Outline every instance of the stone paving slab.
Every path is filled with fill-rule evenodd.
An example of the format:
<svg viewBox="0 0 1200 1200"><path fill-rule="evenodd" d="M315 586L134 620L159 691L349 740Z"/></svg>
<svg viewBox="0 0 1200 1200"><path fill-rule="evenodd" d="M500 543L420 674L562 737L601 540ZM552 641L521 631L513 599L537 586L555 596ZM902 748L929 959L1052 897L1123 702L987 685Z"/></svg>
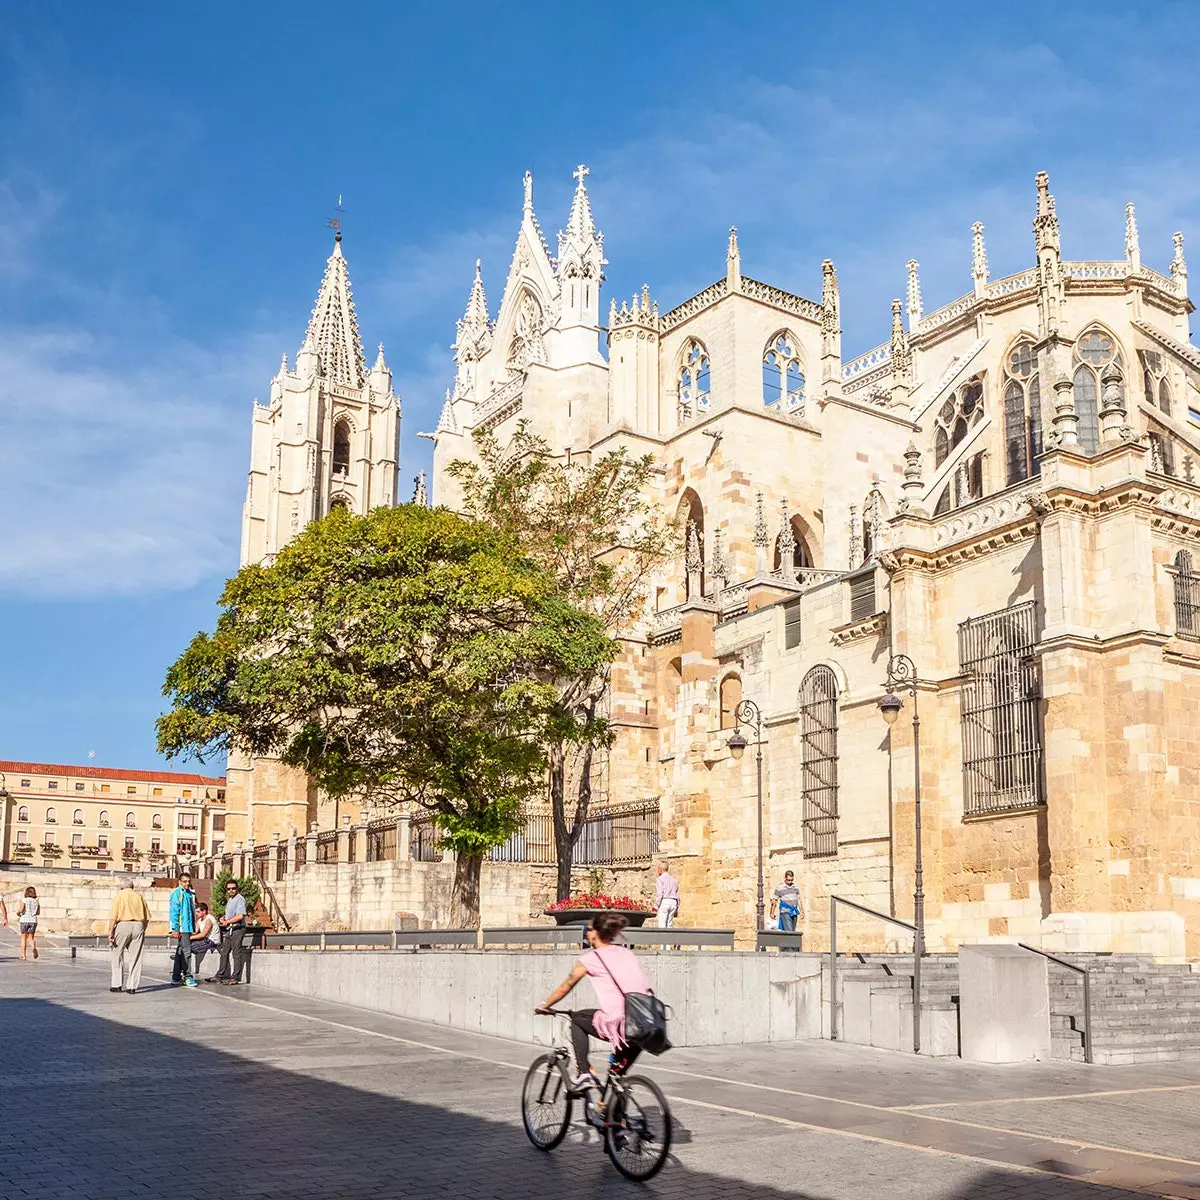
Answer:
<svg viewBox="0 0 1200 1200"><path fill-rule="evenodd" d="M102 960L49 955L36 965L15 962L10 939L0 938L0 1104L8 1115L28 1107L39 1115L33 1138L19 1121L0 1121L0 1196L8 1197L211 1197L226 1189L240 1198L477 1197L652 1197L826 1200L990 1200L994 1197L1115 1200L1131 1193L1200 1197L1200 1163L1092 1149L1065 1140L1046 1113L1065 1101L1046 1099L1121 1081L1125 1089L1192 1086L1178 1068L1022 1069L1018 1072L928 1062L847 1046L726 1047L675 1053L644 1064L670 1095L678 1122L674 1159L653 1183L642 1189L621 1179L602 1156L591 1132L578 1131L550 1156L531 1149L520 1128L517 1107L521 1073L538 1049L260 989L169 989L165 954L148 960L144 991L135 997L109 994ZM1113 1104L1070 1101L1069 1122L1096 1121L1116 1135L1122 1103L1132 1123L1150 1125L1156 1096L1200 1095L1200 1075L1192 1075L1199 1092L1149 1093ZM225 1134L218 1163L205 1163L197 1147ZM1051 1121L1050 1133L1012 1120L1034 1097L1024 1124Z"/></svg>

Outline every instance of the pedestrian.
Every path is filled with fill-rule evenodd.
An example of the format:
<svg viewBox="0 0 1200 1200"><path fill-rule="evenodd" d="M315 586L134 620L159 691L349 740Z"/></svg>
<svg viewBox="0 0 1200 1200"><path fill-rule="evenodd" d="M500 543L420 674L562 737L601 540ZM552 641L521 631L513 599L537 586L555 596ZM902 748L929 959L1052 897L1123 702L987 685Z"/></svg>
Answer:
<svg viewBox="0 0 1200 1200"><path fill-rule="evenodd" d="M7 906L2 896L0 896L0 927L9 927L9 920Z"/></svg>
<svg viewBox="0 0 1200 1200"><path fill-rule="evenodd" d="M226 882L226 903L224 916L219 919L223 932L220 950L220 966L216 978L224 985L239 985L242 981L242 974L247 954L242 945L246 931L247 909L245 898L240 894L240 888L236 880L231 879ZM231 974L230 960L231 955L234 961Z"/></svg>
<svg viewBox="0 0 1200 1200"><path fill-rule="evenodd" d="M217 920L210 911L208 904L201 902L197 905L198 913L198 936L192 940L191 947L195 962L194 977L199 976L204 956L211 950L219 951L221 938L220 927Z"/></svg>
<svg viewBox="0 0 1200 1200"><path fill-rule="evenodd" d="M671 873L667 861L659 861L657 865L656 895L654 909L657 915L657 924L659 928L670 928L679 910L679 883Z"/></svg>
<svg viewBox="0 0 1200 1200"><path fill-rule="evenodd" d="M185 873L179 877L178 885L171 893L169 903L169 938L178 939L172 961L172 986L196 987L197 983L191 971L191 939L197 928L195 893L191 890L191 874Z"/></svg>
<svg viewBox="0 0 1200 1200"><path fill-rule="evenodd" d="M126 877L115 895L110 909L109 942L111 949L111 992L125 991L131 995L135 994L140 983L145 933L150 917L148 906L144 898L133 890L133 881Z"/></svg>
<svg viewBox="0 0 1200 1200"><path fill-rule="evenodd" d="M775 917L778 910L779 928L781 932L795 932L797 922L803 920L803 910L799 890L794 883L794 871L786 870L783 883L774 888L771 903L771 916ZM799 950L794 946L781 947L782 950Z"/></svg>
<svg viewBox="0 0 1200 1200"><path fill-rule="evenodd" d="M27 886L17 914L20 939L20 960L27 960L27 949L31 949L34 961L40 957L36 944L36 935L39 906L36 890L33 886Z"/></svg>

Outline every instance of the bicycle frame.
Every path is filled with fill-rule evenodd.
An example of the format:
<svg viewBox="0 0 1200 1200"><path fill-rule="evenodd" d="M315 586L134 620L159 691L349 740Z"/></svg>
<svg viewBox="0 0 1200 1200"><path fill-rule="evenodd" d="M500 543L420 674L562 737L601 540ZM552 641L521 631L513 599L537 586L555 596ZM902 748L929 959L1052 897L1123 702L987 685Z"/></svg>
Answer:
<svg viewBox="0 0 1200 1200"><path fill-rule="evenodd" d="M569 1044L571 1013L566 1010L545 1010L550 1015L560 1018L559 1028L562 1035L549 1050L559 1071L563 1086L567 1091L571 1092L570 1065L573 1060L573 1053ZM610 1062L604 1079L600 1081L596 1106L601 1112L605 1111L610 1092L623 1090L622 1081L626 1067L620 1062ZM585 1104L585 1121L602 1128L605 1122L592 1120ZM587 1099L587 1094L574 1093L580 1098ZM541 1098L545 1099L545 1081Z"/></svg>

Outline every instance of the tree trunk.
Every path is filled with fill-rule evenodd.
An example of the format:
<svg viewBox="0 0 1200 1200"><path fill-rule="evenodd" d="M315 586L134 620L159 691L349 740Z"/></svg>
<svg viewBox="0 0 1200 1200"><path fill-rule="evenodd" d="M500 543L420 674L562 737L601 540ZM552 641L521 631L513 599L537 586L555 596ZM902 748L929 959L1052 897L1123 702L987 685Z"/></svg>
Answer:
<svg viewBox="0 0 1200 1200"><path fill-rule="evenodd" d="M455 861L454 888L451 905L451 926L457 929L476 929L480 927L480 884L483 855L457 855Z"/></svg>
<svg viewBox="0 0 1200 1200"><path fill-rule="evenodd" d="M565 809L566 763L564 747L560 742L551 747L549 758L549 779L556 858L556 900L569 899L571 887L571 871L574 843L573 830L567 822Z"/></svg>

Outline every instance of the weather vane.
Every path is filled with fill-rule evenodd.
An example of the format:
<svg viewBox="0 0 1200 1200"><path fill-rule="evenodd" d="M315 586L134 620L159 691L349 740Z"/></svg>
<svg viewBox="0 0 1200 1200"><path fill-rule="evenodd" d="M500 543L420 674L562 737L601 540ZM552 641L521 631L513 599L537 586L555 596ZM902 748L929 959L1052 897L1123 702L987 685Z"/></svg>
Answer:
<svg viewBox="0 0 1200 1200"><path fill-rule="evenodd" d="M327 226L335 231L337 241L340 241L342 236L342 220L344 211L342 194L339 194L337 205L336 215L327 219Z"/></svg>

